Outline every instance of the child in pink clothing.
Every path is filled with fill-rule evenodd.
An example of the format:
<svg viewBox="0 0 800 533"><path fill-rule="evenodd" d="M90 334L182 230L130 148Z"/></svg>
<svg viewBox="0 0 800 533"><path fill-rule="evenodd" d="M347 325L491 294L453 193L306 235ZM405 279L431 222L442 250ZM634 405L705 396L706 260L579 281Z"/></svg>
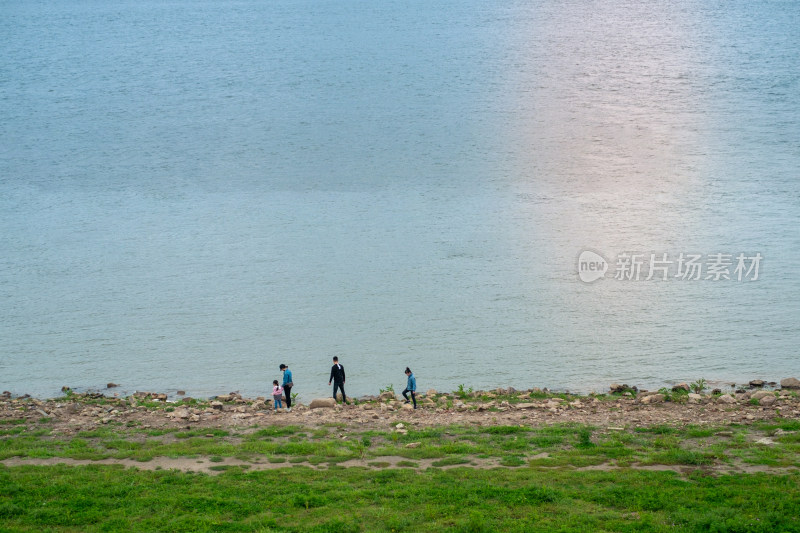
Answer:
<svg viewBox="0 0 800 533"><path fill-rule="evenodd" d="M277 412L277 408L282 408L282 396L284 391L283 387L280 386L278 381L274 379L273 383L274 387L272 392L274 403L274 407Z"/></svg>

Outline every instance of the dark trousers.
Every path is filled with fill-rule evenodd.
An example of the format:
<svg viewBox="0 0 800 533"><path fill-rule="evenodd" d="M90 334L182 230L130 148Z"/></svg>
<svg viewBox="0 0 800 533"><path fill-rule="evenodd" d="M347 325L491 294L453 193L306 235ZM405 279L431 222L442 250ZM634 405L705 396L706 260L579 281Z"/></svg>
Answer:
<svg viewBox="0 0 800 533"><path fill-rule="evenodd" d="M411 391L408 389L404 389L402 393L402 394L406 401L408 401L408 396L406 394L410 392L413 403L415 410L417 406L415 396L415 391Z"/></svg>
<svg viewBox="0 0 800 533"><path fill-rule="evenodd" d="M344 389L344 383L341 383L334 381L333 388L333 398L336 399L337 389L337 388L341 390L342 395L343 399L343 403L346 403L346 397Z"/></svg>
<svg viewBox="0 0 800 533"><path fill-rule="evenodd" d="M291 406L291 388L293 387L285 386L284 384L284 390L286 402L286 405L287 409L292 407Z"/></svg>

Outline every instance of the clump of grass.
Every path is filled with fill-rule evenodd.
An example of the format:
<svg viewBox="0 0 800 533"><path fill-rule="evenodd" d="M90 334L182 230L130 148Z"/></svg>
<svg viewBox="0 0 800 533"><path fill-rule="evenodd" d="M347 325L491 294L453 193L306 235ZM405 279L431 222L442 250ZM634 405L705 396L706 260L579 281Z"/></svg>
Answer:
<svg viewBox="0 0 800 533"><path fill-rule="evenodd" d="M699 394L706 388L707 384L706 380L703 378L701 378L691 384L690 383L690 388L694 393Z"/></svg>
<svg viewBox="0 0 800 533"><path fill-rule="evenodd" d="M263 428L250 434L249 437L253 439L269 437L280 437L293 435L303 429L297 426L289 425L291 426L271 426Z"/></svg>
<svg viewBox="0 0 800 533"><path fill-rule="evenodd" d="M518 456L504 456L500 461L501 466L513 467L517 467L522 466L526 464L525 458Z"/></svg>
<svg viewBox="0 0 800 533"><path fill-rule="evenodd" d="M464 457L460 456L449 456L442 459L432 462L432 466L438 467L458 465L461 465L470 463L470 460Z"/></svg>
<svg viewBox="0 0 800 533"><path fill-rule="evenodd" d="M579 448L592 448L597 445L591 440L592 430L588 428L580 428L578 435L578 443L575 445Z"/></svg>
<svg viewBox="0 0 800 533"><path fill-rule="evenodd" d="M530 429L524 427L516 426L489 426L491 427L482 428L481 431L482 433L486 433L494 435L505 435L526 432L530 431Z"/></svg>

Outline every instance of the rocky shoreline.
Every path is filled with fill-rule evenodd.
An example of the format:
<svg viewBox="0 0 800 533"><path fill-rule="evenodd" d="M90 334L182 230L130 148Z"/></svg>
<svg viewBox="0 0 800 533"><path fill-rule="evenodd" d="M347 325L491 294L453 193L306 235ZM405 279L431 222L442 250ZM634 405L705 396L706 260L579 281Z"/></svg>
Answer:
<svg viewBox="0 0 800 533"><path fill-rule="evenodd" d="M746 387L724 393L718 389L706 392L704 380L657 391L645 391L626 385L612 384L607 393L583 395L553 392L543 389L516 390L512 388L483 391L462 390L442 394L432 389L418 395L418 410L407 404L392 391L384 391L378 396L364 396L344 405L329 398L318 398L305 405L297 403L291 412L274 410L268 397L246 398L234 392L204 401L186 397L170 401L165 393L138 392L128 397L107 396L100 393L76 394L65 388L65 397L45 400L25 396L13 397L7 391L0 395L0 421L23 421L29 425L44 424L58 434L72 434L105 425L150 428L220 428L259 425L291 425L316 426L339 424L378 428L407 420L420 427L457 424L541 426L562 423L586 424L610 429L659 425L708 425L747 424L757 421L781 418L800 419L800 379L786 378L774 389L762 381L754 380Z"/></svg>

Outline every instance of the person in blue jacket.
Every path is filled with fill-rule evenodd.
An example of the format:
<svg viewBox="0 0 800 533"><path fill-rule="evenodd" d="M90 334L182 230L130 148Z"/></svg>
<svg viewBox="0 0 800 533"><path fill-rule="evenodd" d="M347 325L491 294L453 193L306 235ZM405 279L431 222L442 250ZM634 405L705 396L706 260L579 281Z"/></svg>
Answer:
<svg viewBox="0 0 800 533"><path fill-rule="evenodd" d="M284 390L287 408L287 412L291 412L291 390L293 386L292 378L292 374L288 366L284 364L280 364L280 370L283 371L283 381L282 385Z"/></svg>
<svg viewBox="0 0 800 533"><path fill-rule="evenodd" d="M411 370L406 366L405 373L407 376L407 385L405 389L402 393L406 404L410 403L407 393L411 392L410 393L413 404L415 410L417 407L415 396L416 386L416 380Z"/></svg>

